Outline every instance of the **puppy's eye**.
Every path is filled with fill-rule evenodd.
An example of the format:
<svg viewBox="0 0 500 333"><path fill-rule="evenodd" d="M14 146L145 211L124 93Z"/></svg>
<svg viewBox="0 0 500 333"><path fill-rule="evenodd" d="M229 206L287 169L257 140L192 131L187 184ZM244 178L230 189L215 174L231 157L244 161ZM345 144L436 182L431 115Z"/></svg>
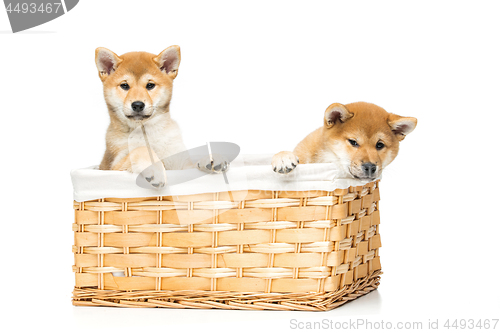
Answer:
<svg viewBox="0 0 500 333"><path fill-rule="evenodd" d="M126 91L130 89L130 86L126 83L122 83L120 86L122 89Z"/></svg>
<svg viewBox="0 0 500 333"><path fill-rule="evenodd" d="M379 150L383 149L385 146L386 145L382 142L378 142L376 145L376 149Z"/></svg>
<svg viewBox="0 0 500 333"><path fill-rule="evenodd" d="M349 143L354 147L359 147L359 143L358 145L357 141L350 139L348 139Z"/></svg>
<svg viewBox="0 0 500 333"><path fill-rule="evenodd" d="M152 90L155 86L155 84L153 83L148 83L146 86L146 87L148 90Z"/></svg>

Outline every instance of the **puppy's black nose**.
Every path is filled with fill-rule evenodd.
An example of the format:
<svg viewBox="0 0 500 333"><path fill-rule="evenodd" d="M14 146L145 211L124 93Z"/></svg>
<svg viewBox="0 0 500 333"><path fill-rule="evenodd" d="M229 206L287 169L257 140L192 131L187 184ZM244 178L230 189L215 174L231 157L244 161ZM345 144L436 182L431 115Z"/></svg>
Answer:
<svg viewBox="0 0 500 333"><path fill-rule="evenodd" d="M371 163L365 163L363 164L362 164L361 168L365 175L369 177L373 177L375 174L377 170L377 166L375 164Z"/></svg>
<svg viewBox="0 0 500 333"><path fill-rule="evenodd" d="M134 112L140 112L144 110L145 104L143 102L139 101L136 101L131 104L131 105Z"/></svg>

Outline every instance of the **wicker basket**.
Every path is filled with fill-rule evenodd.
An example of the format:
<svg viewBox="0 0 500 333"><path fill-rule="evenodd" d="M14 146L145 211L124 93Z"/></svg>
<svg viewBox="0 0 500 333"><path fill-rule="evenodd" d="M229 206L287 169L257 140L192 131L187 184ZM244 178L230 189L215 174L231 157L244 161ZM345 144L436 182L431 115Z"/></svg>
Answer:
<svg viewBox="0 0 500 333"><path fill-rule="evenodd" d="M112 198L75 202L74 244L76 284L73 295L73 305L132 307L195 308L298 310L330 310L370 292L378 287L380 277L379 190L377 181L365 185L327 191L270 191L258 190L223 192L191 195L117 199Z"/></svg>

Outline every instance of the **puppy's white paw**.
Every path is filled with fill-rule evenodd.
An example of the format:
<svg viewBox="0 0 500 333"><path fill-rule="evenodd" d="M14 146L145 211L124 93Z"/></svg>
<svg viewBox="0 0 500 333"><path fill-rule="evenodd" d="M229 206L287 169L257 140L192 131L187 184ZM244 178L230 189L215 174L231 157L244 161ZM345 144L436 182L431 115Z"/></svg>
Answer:
<svg viewBox="0 0 500 333"><path fill-rule="evenodd" d="M296 155L291 152L284 151L277 154L273 156L272 163L272 167L275 172L282 174L287 174L294 170L299 163L299 159Z"/></svg>
<svg viewBox="0 0 500 333"><path fill-rule="evenodd" d="M165 187L166 181L166 176L165 169L162 162L158 161L141 172L141 176L154 188L159 189Z"/></svg>

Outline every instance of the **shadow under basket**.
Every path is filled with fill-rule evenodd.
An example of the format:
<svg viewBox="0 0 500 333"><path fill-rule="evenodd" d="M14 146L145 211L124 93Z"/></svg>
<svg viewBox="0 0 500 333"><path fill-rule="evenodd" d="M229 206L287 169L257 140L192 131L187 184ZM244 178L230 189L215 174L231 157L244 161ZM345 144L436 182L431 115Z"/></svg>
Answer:
<svg viewBox="0 0 500 333"><path fill-rule="evenodd" d="M318 311L331 310L378 288L381 272L379 249L381 245L379 230L379 180L365 185L327 191L276 191L256 190L223 192L189 195L130 198L110 198L75 202L74 245L76 284L73 294L73 305L84 306L245 309L258 310L295 310Z"/></svg>

